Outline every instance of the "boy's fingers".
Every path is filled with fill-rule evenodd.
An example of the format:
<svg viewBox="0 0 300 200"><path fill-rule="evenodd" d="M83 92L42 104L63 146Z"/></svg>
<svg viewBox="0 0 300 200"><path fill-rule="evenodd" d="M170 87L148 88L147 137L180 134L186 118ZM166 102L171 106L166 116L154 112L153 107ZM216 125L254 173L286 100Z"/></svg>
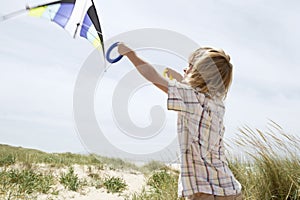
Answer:
<svg viewBox="0 0 300 200"><path fill-rule="evenodd" d="M168 73L168 68L165 68L163 72L163 76L166 77L167 77Z"/></svg>
<svg viewBox="0 0 300 200"><path fill-rule="evenodd" d="M168 78L171 80L173 80L173 77L170 73L168 68L165 68L163 72L163 77Z"/></svg>
<svg viewBox="0 0 300 200"><path fill-rule="evenodd" d="M130 52L133 51L123 43L121 41L118 45L118 50L119 54L124 55L125 55Z"/></svg>

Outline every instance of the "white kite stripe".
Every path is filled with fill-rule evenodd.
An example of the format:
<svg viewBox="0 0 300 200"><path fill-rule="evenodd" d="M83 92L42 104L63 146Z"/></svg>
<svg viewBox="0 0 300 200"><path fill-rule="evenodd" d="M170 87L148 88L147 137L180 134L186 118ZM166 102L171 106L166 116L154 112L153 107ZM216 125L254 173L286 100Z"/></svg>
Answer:
<svg viewBox="0 0 300 200"><path fill-rule="evenodd" d="M77 0L75 3L73 11L68 22L65 27L65 31L66 30L72 35L70 36L74 36L77 26L77 24L79 24L81 25L85 15L87 12L89 8L92 4L91 0ZM80 27L78 27L77 35L79 31L80 33Z"/></svg>

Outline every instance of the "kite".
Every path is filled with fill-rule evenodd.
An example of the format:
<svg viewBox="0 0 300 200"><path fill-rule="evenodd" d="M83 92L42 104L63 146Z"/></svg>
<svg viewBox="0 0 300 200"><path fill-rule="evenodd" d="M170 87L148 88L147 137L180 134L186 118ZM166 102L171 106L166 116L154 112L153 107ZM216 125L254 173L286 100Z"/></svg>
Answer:
<svg viewBox="0 0 300 200"><path fill-rule="evenodd" d="M11 18L16 16L25 11L29 12L29 16L40 17L48 19L53 22L64 28L74 39L79 35L87 40L92 43L95 48L102 50L104 56L105 58L105 54L103 36L98 15L94 4L93 0L60 0L32 7L26 6L26 8L9 14L1 17L0 21L4 21ZM106 58L108 62L113 63L117 62L124 56L120 55L116 58L111 58L110 55L111 51L118 46L118 41L117 43L112 44L107 53Z"/></svg>
<svg viewBox="0 0 300 200"><path fill-rule="evenodd" d="M79 35L84 38L85 38L90 42L98 49L100 49L104 52L104 46L103 37L98 15L94 4L93 0L60 0L32 7L26 6L26 9L14 12L2 17L2 21L6 20L15 16L21 13L28 11L29 15L30 16L46 18L64 28L71 36L75 38Z"/></svg>
<svg viewBox="0 0 300 200"><path fill-rule="evenodd" d="M41 17L46 18L57 24L63 28L75 38L78 34L89 41L97 48L101 47L104 53L103 37L99 20L95 6L93 0L61 0L33 7L32 8L28 7L25 9L29 10L29 16Z"/></svg>

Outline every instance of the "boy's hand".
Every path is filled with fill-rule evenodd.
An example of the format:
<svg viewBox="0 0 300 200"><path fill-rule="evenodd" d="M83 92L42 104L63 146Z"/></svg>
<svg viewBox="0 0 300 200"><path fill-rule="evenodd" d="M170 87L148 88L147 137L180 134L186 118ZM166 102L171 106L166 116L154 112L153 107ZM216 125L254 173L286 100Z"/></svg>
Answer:
<svg viewBox="0 0 300 200"><path fill-rule="evenodd" d="M179 82L181 82L183 78L183 76L174 70L170 68L166 68L164 71L164 74L168 76L166 77L169 77L170 80L175 79Z"/></svg>
<svg viewBox="0 0 300 200"><path fill-rule="evenodd" d="M118 46L118 51L120 55L126 56L130 53L133 52L135 52L123 43L119 43Z"/></svg>

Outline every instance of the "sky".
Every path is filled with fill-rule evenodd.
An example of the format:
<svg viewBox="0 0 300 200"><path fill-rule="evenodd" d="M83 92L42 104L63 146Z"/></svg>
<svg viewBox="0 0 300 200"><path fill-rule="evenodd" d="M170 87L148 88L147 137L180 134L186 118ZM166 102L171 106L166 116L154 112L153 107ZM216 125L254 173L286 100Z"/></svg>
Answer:
<svg viewBox="0 0 300 200"><path fill-rule="evenodd" d="M226 107L225 123L226 131L224 136L228 139L234 137L240 128L245 125L264 130L270 119L281 125L286 132L292 134L298 134L300 130L298 119L300 112L299 50L300 40L300 29L297 24L300 18L300 2L295 0L282 1L276 0L254 0L250 1L218 0L205 1L201 0L179 1L181 0L149 1L141 0L121 1L113 0L109 1L95 0L103 32L103 36L107 40L125 32L145 28L166 29L182 34L196 42L201 46L210 46L222 48L231 56L231 61L234 67L234 79L225 103ZM74 40L69 34L58 26L43 19L30 17L25 14L4 22L0 23L0 143L38 149L49 152L85 152L86 148L76 131L73 115L73 95L76 78L84 62L94 49L88 41L80 38ZM166 110L166 97L152 90L151 86L147 86L150 97L137 92L128 108L131 118L139 125L147 124L149 119L143 117L156 102ZM101 105L103 113L110 99L102 96L109 95L110 84L100 84L97 89L95 106L99 124L103 123L104 129L113 130L117 127L112 117L104 117L112 114L109 109L102 116ZM176 69L180 70L184 68L184 62L180 61L176 64L172 58L164 53L141 51L140 55L149 62L159 64L172 63ZM1 0L0 16L24 8L25 5L36 5L46 2L41 0L26 0L19 1ZM125 66L130 71L129 62L124 59L105 74L102 81L110 81L110 75L117 71L117 67ZM173 113L167 115L167 119L175 125L175 117ZM151 144L143 144L145 149L151 149ZM113 79L111 85L117 84L119 79ZM174 132L175 128L168 124L169 130ZM148 104L142 106L144 100Z"/></svg>

